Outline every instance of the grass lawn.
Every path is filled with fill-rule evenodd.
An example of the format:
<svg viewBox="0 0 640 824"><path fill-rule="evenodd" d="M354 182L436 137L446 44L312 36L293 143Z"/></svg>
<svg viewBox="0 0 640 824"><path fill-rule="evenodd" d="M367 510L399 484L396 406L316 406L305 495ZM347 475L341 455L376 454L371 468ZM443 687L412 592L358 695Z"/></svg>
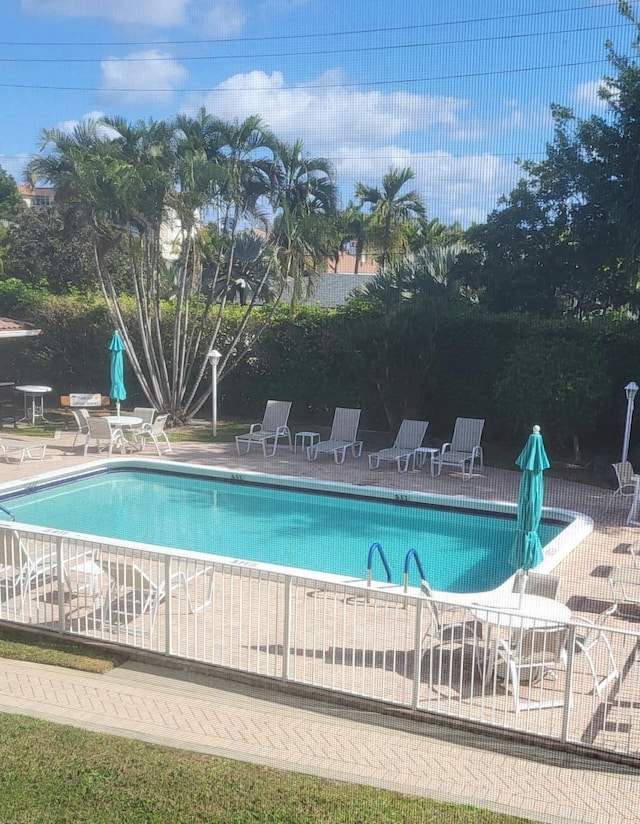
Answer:
<svg viewBox="0 0 640 824"><path fill-rule="evenodd" d="M82 671L101 674L126 661L126 656L102 652L63 639L57 640L46 637L38 637L31 633L5 626L0 626L0 658L5 658L65 667Z"/></svg>
<svg viewBox="0 0 640 824"><path fill-rule="evenodd" d="M0 821L46 824L90 822L94 824L137 824L175 824L205 822L212 824L274 823L281 824L437 824L515 824L526 820L465 806L440 803L361 786L341 783L80 730L21 716L0 715Z"/></svg>

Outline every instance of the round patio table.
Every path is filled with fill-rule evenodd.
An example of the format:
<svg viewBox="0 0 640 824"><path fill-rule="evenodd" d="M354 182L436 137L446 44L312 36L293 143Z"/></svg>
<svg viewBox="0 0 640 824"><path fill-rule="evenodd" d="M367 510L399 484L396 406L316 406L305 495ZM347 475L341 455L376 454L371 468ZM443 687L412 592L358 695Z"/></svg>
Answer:
<svg viewBox="0 0 640 824"><path fill-rule="evenodd" d="M105 418L111 427L121 429L124 437L125 437L125 448L133 452L134 445L133 440L128 439L124 436L125 430L130 430L140 427L142 424L142 418L137 416L119 415L114 415L110 416L105 416Z"/></svg>
<svg viewBox="0 0 640 824"><path fill-rule="evenodd" d="M38 418L43 422L48 422L44 415L44 395L52 391L52 387L41 385L21 385L14 388L24 394L24 417L20 420L28 422L33 426Z"/></svg>

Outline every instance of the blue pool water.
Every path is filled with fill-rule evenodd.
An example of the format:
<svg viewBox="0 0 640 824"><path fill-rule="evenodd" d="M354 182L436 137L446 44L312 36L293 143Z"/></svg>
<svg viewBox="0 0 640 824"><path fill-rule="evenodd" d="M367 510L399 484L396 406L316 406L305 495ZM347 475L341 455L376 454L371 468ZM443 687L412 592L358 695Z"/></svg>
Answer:
<svg viewBox="0 0 640 824"><path fill-rule="evenodd" d="M508 562L515 526L514 518L358 497L234 482L167 472L123 469L90 475L3 498L3 502L20 522L118 539L123 539L361 578L365 578L368 549L373 542L380 542L392 568L394 582L401 584L405 557L410 548L416 549L432 588L457 592L483 591L498 586L514 572ZM543 546L559 533L563 526L542 523L540 531ZM376 557L373 568L373 579L386 580L382 566ZM412 563L410 584L419 585L419 574Z"/></svg>

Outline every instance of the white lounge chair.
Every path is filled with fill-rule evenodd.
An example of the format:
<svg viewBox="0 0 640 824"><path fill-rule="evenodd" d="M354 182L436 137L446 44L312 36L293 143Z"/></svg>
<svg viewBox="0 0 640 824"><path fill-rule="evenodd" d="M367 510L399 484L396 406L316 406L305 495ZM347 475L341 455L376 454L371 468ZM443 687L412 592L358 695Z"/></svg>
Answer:
<svg viewBox="0 0 640 824"><path fill-rule="evenodd" d="M328 440L319 442L311 445L307 448L307 456L310 461L316 460L319 454L333 454L336 464L340 464L345 461L347 449L351 448L354 457L359 457L362 452L362 441L357 440L357 432L361 413L361 409L341 408L335 408L331 432Z"/></svg>
<svg viewBox="0 0 640 824"><path fill-rule="evenodd" d="M11 597L16 597L19 590L23 610L24 605L31 592L31 585L40 578L47 574L51 574L55 565L51 550L41 553L37 558L32 556L17 530L11 529L2 529L0 537L0 601L6 601Z"/></svg>
<svg viewBox="0 0 640 824"><path fill-rule="evenodd" d="M248 433L236 436L235 440L238 454L244 454L248 453L253 443L261 444L265 457L271 457L275 455L279 439L284 438L288 439L290 449L293 449L288 421L292 404L288 401L269 400L266 405L262 422L252 424ZM267 442L273 440L273 450L267 454ZM246 449L241 451L241 444L246 444Z"/></svg>
<svg viewBox="0 0 640 824"><path fill-rule="evenodd" d="M84 408L80 408L76 410L72 410L72 414L75 419L77 426L72 446L75 447L78 436L81 435L87 436L89 430L88 428L89 412Z"/></svg>
<svg viewBox="0 0 640 824"><path fill-rule="evenodd" d="M147 439L152 441L157 451L158 455L162 455L159 442L163 438L166 445L165 453L172 452L171 444L165 431L166 422L168 418L168 414L164 414L156 417L152 423L143 423L141 427L133 432L133 439L136 444L140 443L140 448L145 449Z"/></svg>
<svg viewBox="0 0 640 824"><path fill-rule="evenodd" d="M102 451L103 442L108 449L108 456L111 457L114 446L119 446L122 454L125 454L125 441L123 433L121 429L112 427L107 419L103 417L90 416L88 420L88 430L84 450L84 454L86 457L90 441L95 439L98 451Z"/></svg>
<svg viewBox="0 0 640 824"><path fill-rule="evenodd" d="M609 582L612 594L613 604L604 614L611 615L621 612L620 605L628 605L634 607L640 607L640 569L636 568L618 567L613 567L609 576Z"/></svg>
<svg viewBox="0 0 640 824"><path fill-rule="evenodd" d="M592 621L581 616L572 619L572 623L579 625L581 629L575 637L575 648L583 654L594 682L593 693L599 695L609 683L618 677L619 673L611 643L605 629L605 623L610 615L606 612L598 617L596 621ZM602 663L603 654L607 662L608 671L601 676L598 672L598 665ZM601 647L603 653L598 656L597 647Z"/></svg>
<svg viewBox="0 0 640 824"><path fill-rule="evenodd" d="M617 497L624 498L633 497L635 490L635 475L633 465L628 461L611 464L616 475L617 487L613 492L609 505L609 507L614 503Z"/></svg>
<svg viewBox="0 0 640 824"><path fill-rule="evenodd" d="M443 443L438 460L439 475L444 465L459 466L463 474L463 478L467 480L471 478L476 460L480 462L480 467L483 468L483 451L480 444L485 420L458 417L456 421L451 442ZM465 466L468 461L469 465L468 474L465 474Z"/></svg>
<svg viewBox="0 0 640 824"><path fill-rule="evenodd" d="M115 598L122 597L122 601L118 603L118 611L124 621L128 622L149 612L149 635L153 633L159 605L166 597L166 565L160 561L147 570L134 562L129 562L123 559L112 560L104 557L100 563L110 580L107 609L109 625L112 623L113 603ZM213 599L213 586L214 582L213 567L199 568L193 575L188 575L185 569L179 567L172 573L170 583L170 594L178 587L184 587L188 611L194 615L209 605ZM201 604L194 603L188 585L205 575L209 575L209 588Z"/></svg>
<svg viewBox="0 0 640 824"><path fill-rule="evenodd" d="M27 458L31 459L35 457L32 453L32 450L40 450L40 460L44 459L48 443L45 441L39 441L35 439L26 439L0 438L0 450L6 462L9 463L9 454L13 452L20 454L19 462L22 463Z"/></svg>
<svg viewBox="0 0 640 824"><path fill-rule="evenodd" d="M381 461L396 462L398 471L402 473L407 471L411 457L415 454L416 449L421 446L428 427L429 423L424 421L405 419L401 424L392 447L386 448L368 455L369 468L373 470L378 468Z"/></svg>

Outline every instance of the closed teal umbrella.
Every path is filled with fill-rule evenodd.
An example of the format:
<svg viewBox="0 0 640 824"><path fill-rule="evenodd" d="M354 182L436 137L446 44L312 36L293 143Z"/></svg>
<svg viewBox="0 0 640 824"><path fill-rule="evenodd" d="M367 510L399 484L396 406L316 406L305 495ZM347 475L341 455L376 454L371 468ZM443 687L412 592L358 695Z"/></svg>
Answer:
<svg viewBox="0 0 640 824"><path fill-rule="evenodd" d="M543 473L550 465L545 449L539 426L534 426L533 431L515 463L523 470L519 490L516 529L510 560L513 567L527 571L538 565L543 559L542 547L538 531L542 513L543 495Z"/></svg>
<svg viewBox="0 0 640 824"><path fill-rule="evenodd" d="M124 358L123 353L125 348L118 332L115 330L108 348L111 352L110 369L111 384L110 397L116 401L116 405L117 415L120 416L120 402L126 399L127 395L124 380Z"/></svg>

